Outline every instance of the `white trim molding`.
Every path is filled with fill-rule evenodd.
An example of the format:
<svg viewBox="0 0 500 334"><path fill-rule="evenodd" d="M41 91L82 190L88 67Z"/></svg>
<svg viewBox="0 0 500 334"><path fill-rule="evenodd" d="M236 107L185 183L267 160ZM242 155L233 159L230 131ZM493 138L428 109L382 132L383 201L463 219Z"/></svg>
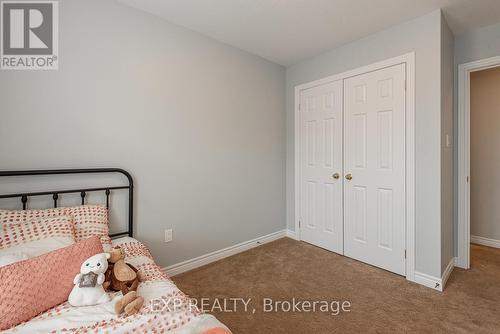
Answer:
<svg viewBox="0 0 500 334"><path fill-rule="evenodd" d="M470 268L470 244L471 240L470 235L470 73L494 67L500 66L500 56L484 59L459 65L458 70L458 177L458 201L457 205L458 209L458 249L457 266L466 269Z"/></svg>
<svg viewBox="0 0 500 334"><path fill-rule="evenodd" d="M194 269L211 263L222 259L242 252L262 245L282 238L287 235L287 230L282 230L244 242L219 250L185 261L163 268L162 269L167 275L171 277Z"/></svg>
<svg viewBox="0 0 500 334"><path fill-rule="evenodd" d="M299 136L300 132L300 113L299 109L300 95L301 91L313 87L335 81L346 79L350 77L396 65L405 63L406 69L406 181L406 263L406 278L411 281L416 281L415 272L415 176L415 53L411 52L406 54L352 70L296 86L295 91L294 136L294 155L295 153L294 166L295 171L294 180L294 212L295 234L300 241L300 230L299 226L300 216L300 140Z"/></svg>
<svg viewBox="0 0 500 334"><path fill-rule="evenodd" d="M296 240L299 240L298 234L296 232L289 229L287 230L286 231L286 237Z"/></svg>
<svg viewBox="0 0 500 334"><path fill-rule="evenodd" d="M477 236L472 236L471 234L470 239L470 241L471 243L485 246L497 248L500 248L500 240L499 240L488 238Z"/></svg>
<svg viewBox="0 0 500 334"><path fill-rule="evenodd" d="M448 264L441 277L436 277L423 273L419 272L415 272L415 278L414 282L420 284L438 291L442 292L455 266L456 258L452 258Z"/></svg>
<svg viewBox="0 0 500 334"><path fill-rule="evenodd" d="M442 276L442 288L444 289L449 278L455 266L456 260L456 259L457 258L453 257L448 264Z"/></svg>
<svg viewBox="0 0 500 334"><path fill-rule="evenodd" d="M419 284L433 289L439 291L443 291L442 286L442 279L439 277L432 276L427 274L416 271L414 274L414 282Z"/></svg>

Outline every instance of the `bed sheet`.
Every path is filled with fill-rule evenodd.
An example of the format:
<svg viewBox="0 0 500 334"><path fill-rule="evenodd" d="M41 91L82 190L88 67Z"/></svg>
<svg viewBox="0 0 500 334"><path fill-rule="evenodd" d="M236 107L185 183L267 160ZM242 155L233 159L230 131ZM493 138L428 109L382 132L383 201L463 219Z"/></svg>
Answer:
<svg viewBox="0 0 500 334"><path fill-rule="evenodd" d="M231 334L230 330L211 315L202 313L186 294L180 291L172 281L154 261L147 247L136 239L125 237L113 241L113 246L119 246L125 251L125 261L135 266L138 270L141 281L137 293L145 299L144 305L138 314L130 316L116 315L114 311L114 305L118 299L122 297L121 292L111 293L112 300L106 304L84 307L72 307L66 302L55 307L24 323L1 333L58 333L163 333L188 334Z"/></svg>

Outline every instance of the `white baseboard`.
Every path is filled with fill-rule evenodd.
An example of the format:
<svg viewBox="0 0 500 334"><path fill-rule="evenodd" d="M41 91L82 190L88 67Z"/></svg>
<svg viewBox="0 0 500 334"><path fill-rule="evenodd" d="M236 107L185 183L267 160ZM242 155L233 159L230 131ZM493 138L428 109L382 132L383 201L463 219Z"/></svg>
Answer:
<svg viewBox="0 0 500 334"><path fill-rule="evenodd" d="M279 239L284 237L288 237L293 239L298 240L298 236L296 232L291 230L282 230L257 238L247 241L216 251L207 254L163 268L162 270L171 277L225 258ZM439 291L443 291L445 285L455 265L456 258L452 258L443 273L442 277L436 277L420 272L415 272L415 278L414 282Z"/></svg>
<svg viewBox="0 0 500 334"><path fill-rule="evenodd" d="M439 291L443 291L442 286L442 280L441 278L432 276L424 273L418 272L416 270L415 274L415 278L414 282L436 290Z"/></svg>
<svg viewBox="0 0 500 334"><path fill-rule="evenodd" d="M500 240L493 239L477 236L470 235L470 242L475 244L487 246L489 247L500 248Z"/></svg>
<svg viewBox="0 0 500 334"><path fill-rule="evenodd" d="M295 231L294 231L287 229L286 231L286 235L287 237L295 240L299 240L298 233Z"/></svg>
<svg viewBox="0 0 500 334"><path fill-rule="evenodd" d="M448 264L442 276L442 284L443 290L446 285L447 281L453 270L455 266L456 260L456 259L457 258L453 257Z"/></svg>
<svg viewBox="0 0 500 334"><path fill-rule="evenodd" d="M442 275L442 277L437 277L433 276L423 273L419 272L415 272L415 278L414 282L420 284L438 291L442 292L447 281L452 272L456 261L455 257L450 260L447 266Z"/></svg>
<svg viewBox="0 0 500 334"><path fill-rule="evenodd" d="M171 277L182 273L208 264L219 260L239 253L272 241L285 237L287 234L287 230L282 230L244 242L216 251L204 255L163 268L162 269L165 273Z"/></svg>

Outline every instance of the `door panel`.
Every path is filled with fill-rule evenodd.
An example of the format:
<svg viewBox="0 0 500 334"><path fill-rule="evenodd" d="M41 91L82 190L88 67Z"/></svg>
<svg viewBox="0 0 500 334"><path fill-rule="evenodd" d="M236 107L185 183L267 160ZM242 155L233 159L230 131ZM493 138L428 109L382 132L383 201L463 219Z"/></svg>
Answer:
<svg viewBox="0 0 500 334"><path fill-rule="evenodd" d="M343 218L342 151L343 130L342 107L342 81L337 81L302 91L300 98L300 129L301 133L300 152L300 202L301 240L338 253L343 254ZM332 178L335 173L339 173L340 179Z"/></svg>
<svg viewBox="0 0 500 334"><path fill-rule="evenodd" d="M405 115L405 65L402 64L349 78L344 81L344 162L345 174L352 174L352 180L347 180L344 176L344 249L345 255L399 274L405 275Z"/></svg>

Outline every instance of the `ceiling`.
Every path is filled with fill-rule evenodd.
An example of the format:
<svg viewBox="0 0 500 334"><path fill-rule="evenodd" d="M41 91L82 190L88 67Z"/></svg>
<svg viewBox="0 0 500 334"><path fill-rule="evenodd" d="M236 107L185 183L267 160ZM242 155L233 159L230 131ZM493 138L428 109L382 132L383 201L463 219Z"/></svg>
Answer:
<svg viewBox="0 0 500 334"><path fill-rule="evenodd" d="M171 22L259 56L284 66L288 66L312 56L425 14L442 7L448 23L455 34L459 34L465 31L500 22L500 0L494 0L209 0L117 0L120 2L161 17Z"/></svg>

